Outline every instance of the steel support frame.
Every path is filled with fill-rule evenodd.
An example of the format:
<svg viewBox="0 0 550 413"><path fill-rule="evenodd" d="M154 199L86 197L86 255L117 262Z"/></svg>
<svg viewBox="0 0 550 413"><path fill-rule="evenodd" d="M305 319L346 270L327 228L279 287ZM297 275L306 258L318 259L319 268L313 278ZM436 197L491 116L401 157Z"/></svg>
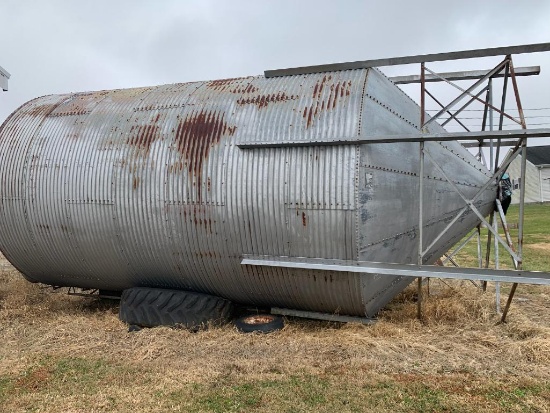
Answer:
<svg viewBox="0 0 550 413"><path fill-rule="evenodd" d="M481 271L488 271L491 235L495 235L495 242L501 243L511 255L518 270L522 268L522 253L525 189L526 150L528 134L518 89L516 75L512 61L512 54L529 53L550 51L550 43L526 45L435 54L334 64L269 71L264 72L266 77L284 76L363 68L420 63L421 108L420 113L421 136L407 139L419 142L419 209L418 282L418 318L422 316L422 273L421 268L425 255L469 207L487 227L489 231L487 248L486 269ZM480 159L489 112L490 132L491 162L489 168L493 173L491 177L471 199L467 199L431 156L425 145L426 141L439 140L427 133L427 126L445 114L449 116L444 125L454 120L469 131L458 119L458 115L474 101L481 102L484 106L484 114L481 134L474 137L479 143ZM473 204L477 198L493 182L500 179L518 153L521 153L521 181L517 252L514 251L510 238L505 242L493 228L494 211L490 216L489 223ZM428 247L424 248L423 231L423 195L425 156L429 159L464 201L466 205L461 209L455 217ZM477 74L471 79L477 79L471 87L463 89L451 80L462 80L466 78L452 73L438 74L426 67L426 62L444 61L505 55L504 59L491 70ZM526 132L525 136L512 136L518 140L513 149L499 166L499 159L502 137L497 137L497 158L492 162L493 150L492 111L499 113L499 131L503 138L509 138L502 131L504 117L516 122ZM433 94L426 90L426 81L443 81L459 90L460 95L444 106ZM348 139L339 141L317 142L310 142L309 145L334 145L390 142L407 140L400 136L390 137L386 136L376 139ZM505 112L505 102L509 77L511 79L519 115L519 120ZM504 77L503 90L500 109L492 104L492 80L498 77ZM426 121L426 94L442 108L437 114ZM504 322L517 287L517 281L512 287L501 321ZM268 142L240 144L241 149L270 146ZM293 146L305 146L302 142L277 143L276 147ZM478 262L482 266L482 253L478 225ZM469 101L453 113L451 109L467 96ZM477 93L474 91L488 81L488 86ZM485 99L480 98L484 91L488 94ZM502 213L503 226L507 225ZM449 136L440 140L449 140ZM447 259L452 260L452 255Z"/></svg>
<svg viewBox="0 0 550 413"><path fill-rule="evenodd" d="M500 243L511 256L516 269L522 269L522 255L525 185L526 153L527 138L520 137L506 159L499 166L499 159L501 144L501 139L497 139L496 156L493 163L493 140L490 141L491 151L491 163L490 168L494 168L493 176L475 195L472 199L466 198L431 155L422 141L420 148L420 210L422 206L424 160L426 156L434 166L466 204L455 217L427 248L423 249L423 241L421 235L419 241L419 251L418 262L421 266L424 257L443 235L460 217L468 208L477 215L480 220L488 229L487 251L485 268L488 268L491 240L491 235L495 236L495 251ZM527 129L524 116L511 54L507 54L505 58L492 69L481 75L477 79L469 88L464 89L445 77L427 68L425 62L420 63L420 72L421 132L426 132L426 126L440 118L445 114L449 116L441 125L445 125L453 119L468 132L468 128L458 119L458 115L474 101L481 102L484 106L484 113L482 125L482 132L486 129L488 111L490 114L490 128L492 133L492 111L499 113L499 124L498 130L502 131L504 117L512 120L520 125L523 130ZM508 232L506 241L502 239L493 225L494 212L490 214L489 223L474 205L475 200L488 186L495 179L499 180L509 165L521 151L521 173L520 206L518 228L518 250L514 251ZM447 105L442 104L435 96L426 89L426 72L430 75L431 79L438 79L447 83L459 90L460 94ZM511 79L519 117L519 120L504 111L509 77ZM498 77L504 77L500 108L496 108L492 103L492 79ZM426 109L426 95L434 100L441 108L435 115L426 121L425 117ZM514 282L500 321L504 323L518 284ZM421 318L421 285L419 277L418 292L418 317ZM452 108L468 96L469 100L455 112L451 112ZM481 247L478 239L478 260L481 268ZM419 216L419 233L422 234L422 212ZM476 90L486 82L489 84L476 93ZM482 139L479 139L479 152L481 152ZM461 245L450 257L451 257L465 245ZM486 91L486 99L479 98ZM501 219L505 225L504 215L501 213ZM487 282L482 284L485 291ZM495 262L499 261L496 256Z"/></svg>

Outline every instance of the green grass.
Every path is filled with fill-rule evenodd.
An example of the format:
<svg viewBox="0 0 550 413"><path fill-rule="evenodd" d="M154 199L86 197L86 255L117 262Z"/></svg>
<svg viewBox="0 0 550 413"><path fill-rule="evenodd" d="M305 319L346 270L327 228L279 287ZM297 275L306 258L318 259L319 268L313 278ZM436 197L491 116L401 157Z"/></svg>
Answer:
<svg viewBox="0 0 550 413"><path fill-rule="evenodd" d="M93 406L93 401L87 402L87 398L91 398L111 383L116 383L119 387L130 368L123 366L118 366L100 359L72 358L58 358L47 355L38 358L23 371L16 375L10 375L0 374L0 412L2 412L1 404L9 398L14 398L27 401L25 405L25 411L41 411L41 399L76 397L81 400L81 407L91 410ZM111 401L111 408L116 407L115 397L106 398ZM133 381L129 385L136 385Z"/></svg>
<svg viewBox="0 0 550 413"><path fill-rule="evenodd" d="M516 387L500 382L498 388L490 379L470 390L460 389L451 377L442 376L441 380L436 380L432 377L412 376L406 379L389 377L380 381L370 381L358 386L338 379L338 377L324 378L307 375L285 379L248 382L234 384L230 382L220 382L208 385L190 384L168 394L156 394L156 403L176 411L195 412L254 412L271 411L291 413L306 412L363 412L367 411L418 412L460 412L493 411L538 411L532 407L533 400L544 400L544 394L550 394L550 385L542 386L538 385ZM464 402L472 397L476 403L469 405Z"/></svg>
<svg viewBox="0 0 550 413"><path fill-rule="evenodd" d="M546 271L550 271L550 204L529 204L525 205L524 222L523 259L523 269L527 270ZM478 267L477 254L477 242L475 236L457 256L456 260L460 266ZM518 239L518 213L519 207L516 205L512 205L509 210L506 217L510 229L510 233L515 248L517 249ZM510 256L502 246L499 246L499 268L513 268ZM488 230L482 227L481 234L483 254L482 255L485 260ZM494 268L494 238L492 238L491 251L490 268ZM499 232L503 238L504 234L499 218ZM542 248L543 244L548 244L549 247L546 253Z"/></svg>
<svg viewBox="0 0 550 413"><path fill-rule="evenodd" d="M198 412L222 413L227 412L260 412L267 411L293 413L306 412L363 412L367 411L418 412L471 412L488 409L494 411L537 411L532 404L550 397L550 383L516 386L484 379L469 389L462 384L469 382L469 377L461 375L458 382L451 376L389 376L367 379L362 383L348 383L337 376L323 377L303 373L275 380L242 381L235 383L229 378L209 383L183 383L177 390L151 392L150 397L142 395L140 410L153 406L162 411ZM118 397L121 387L138 385L146 371L132 375L133 379L125 384L118 383L111 389L108 385L127 373L127 367L110 364L102 360L89 360L78 358L60 358L45 357L17 376L0 376L0 402L14 397L24 400L24 411L41 411L42 400L78 396L80 409L91 410L98 407L86 401L98 392L104 393L106 402L100 411L128 411ZM475 398L475 404L464 404L464 399Z"/></svg>

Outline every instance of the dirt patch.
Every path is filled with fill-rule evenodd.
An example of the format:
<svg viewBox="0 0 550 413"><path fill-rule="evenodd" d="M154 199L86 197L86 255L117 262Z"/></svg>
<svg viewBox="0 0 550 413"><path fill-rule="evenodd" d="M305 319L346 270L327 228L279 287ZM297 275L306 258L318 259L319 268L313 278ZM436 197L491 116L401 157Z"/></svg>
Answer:
<svg viewBox="0 0 550 413"><path fill-rule="evenodd" d="M527 246L525 247L528 248L535 249L535 250L547 253L550 253L550 243L533 243L535 244L530 244Z"/></svg>

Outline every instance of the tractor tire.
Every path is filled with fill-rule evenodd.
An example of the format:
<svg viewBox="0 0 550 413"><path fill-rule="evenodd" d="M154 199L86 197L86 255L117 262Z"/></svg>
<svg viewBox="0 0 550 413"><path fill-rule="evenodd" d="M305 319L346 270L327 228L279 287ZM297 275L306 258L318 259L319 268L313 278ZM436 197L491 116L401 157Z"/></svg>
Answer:
<svg viewBox="0 0 550 413"><path fill-rule="evenodd" d="M216 296L179 290L138 287L123 290L120 303L119 318L127 324L143 327L170 326L183 328L193 331L197 331L201 329L206 329L209 323L222 324L229 322L233 312L233 305L230 301Z"/></svg>
<svg viewBox="0 0 550 413"><path fill-rule="evenodd" d="M242 317L236 320L235 323L236 328L241 332L246 333L258 332L263 333L268 333L280 330L284 327L284 322L282 317L274 315L268 314L256 314Z"/></svg>

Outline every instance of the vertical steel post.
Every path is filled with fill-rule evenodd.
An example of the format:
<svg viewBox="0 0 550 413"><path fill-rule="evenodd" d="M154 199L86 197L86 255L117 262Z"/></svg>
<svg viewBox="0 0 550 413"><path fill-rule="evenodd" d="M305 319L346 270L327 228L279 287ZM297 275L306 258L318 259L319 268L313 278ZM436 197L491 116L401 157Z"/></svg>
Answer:
<svg viewBox="0 0 550 413"><path fill-rule="evenodd" d="M492 171L494 167L495 163L494 160L494 156L493 139L490 139L490 170ZM488 82L488 102L492 107L492 78L490 78ZM489 109L489 130L493 132L493 110L490 106Z"/></svg>
<svg viewBox="0 0 550 413"><path fill-rule="evenodd" d="M477 238L477 243L478 263L478 268L482 268L483 266L482 252L481 239L481 224L478 224L476 228Z"/></svg>
<svg viewBox="0 0 550 413"><path fill-rule="evenodd" d="M488 268L489 266L491 247L491 237L492 233L488 231L487 247L485 264L485 268ZM492 171L495 165L494 156L494 152L493 139L490 139L489 153L490 157L489 169ZM489 130L492 131L493 129L493 109L489 106L485 104L485 112L486 114L488 109L489 126ZM492 106L492 97L493 93L492 88L492 78L490 78L488 82L487 102ZM485 292L487 289L487 281L482 281L482 290ZM494 212L491 212L489 223L492 225L493 224ZM485 127L485 118L483 127Z"/></svg>
<svg viewBox="0 0 550 413"><path fill-rule="evenodd" d="M419 232L418 255L418 264L423 265L423 196L424 188L423 190L424 167L424 142L420 141L419 159L420 163L419 168ZM424 133L425 113L426 108L425 107L425 64L421 62L421 72L420 76L421 80L421 110L420 117L421 133ZM422 319L422 277L418 277L417 284L417 315L418 319Z"/></svg>
<svg viewBox="0 0 550 413"><path fill-rule="evenodd" d="M517 84L517 81L513 64L511 56L508 64L510 72L510 76L511 78L518 111L522 128L527 129L524 115L521 101Z"/></svg>
<svg viewBox="0 0 550 413"><path fill-rule="evenodd" d="M542 172L541 174L542 168L539 168L539 181L540 199L542 204L544 202L543 189L543 185Z"/></svg>
<svg viewBox="0 0 550 413"><path fill-rule="evenodd" d="M504 113L505 106L506 100L507 89L510 66L511 56L506 57L507 62L505 68L505 75L503 81L503 87L501 99L501 103L499 121L499 126L498 130L502 130L503 125ZM498 170L501 145L501 141L499 138L497 141L497 146L495 160L494 171Z"/></svg>
<svg viewBox="0 0 550 413"><path fill-rule="evenodd" d="M496 310L497 314L500 314L500 284L499 282L495 282L495 292ZM495 269L498 270L499 268L499 243L497 238L495 236L494 242L495 246L495 252L494 250L495 258ZM498 233L498 219L494 219L494 228L496 233Z"/></svg>
<svg viewBox="0 0 550 413"><path fill-rule="evenodd" d="M527 139L525 138L521 140L521 175L520 198L519 206L518 229L518 237L517 254L520 260L518 263L518 269L522 269L523 258L522 254L523 246L524 209L525 193L525 185L527 145ZM510 56L509 65L511 78L522 128L526 130L526 124L516 79L513 63ZM505 322L507 314L515 293L518 284L514 283L512 287L504 310L501 318L501 322Z"/></svg>
<svg viewBox="0 0 550 413"><path fill-rule="evenodd" d="M425 120L425 109L426 111L425 104L425 64L421 63L420 83L421 89L421 94L420 117L420 121L421 133L423 133L424 126Z"/></svg>
<svg viewBox="0 0 550 413"><path fill-rule="evenodd" d="M418 253L418 264L421 265L423 264L423 191L424 163L424 142L420 142L420 162L419 185L420 185L419 192L419 230ZM420 320L422 317L422 277L418 277L417 294L418 297L417 302L417 315Z"/></svg>
<svg viewBox="0 0 550 413"><path fill-rule="evenodd" d="M498 154L500 150L500 141L498 141L497 155L493 159L493 141L491 138L491 170L496 170L498 161ZM500 314L500 285L497 281L495 284L495 305L497 314ZM499 270L498 269L498 240L495 236L495 269ZM489 130L493 131L494 128L493 123L493 108L489 108ZM504 88L503 97L501 103L500 110L503 111L504 109L503 107L505 102L506 90L506 80L504 80L505 84ZM490 79L491 95L491 99L489 103L492 105L493 103L493 86L492 79ZM495 231L498 235L498 219L495 219L494 225ZM483 291L487 291L487 281L483 281ZM499 123L499 130L502 129L502 120ZM500 120L504 117L500 114ZM508 70L508 65L506 65L506 70ZM492 218L494 215L494 211L491 216ZM489 241L491 238L489 232ZM506 76L503 77L506 79Z"/></svg>

